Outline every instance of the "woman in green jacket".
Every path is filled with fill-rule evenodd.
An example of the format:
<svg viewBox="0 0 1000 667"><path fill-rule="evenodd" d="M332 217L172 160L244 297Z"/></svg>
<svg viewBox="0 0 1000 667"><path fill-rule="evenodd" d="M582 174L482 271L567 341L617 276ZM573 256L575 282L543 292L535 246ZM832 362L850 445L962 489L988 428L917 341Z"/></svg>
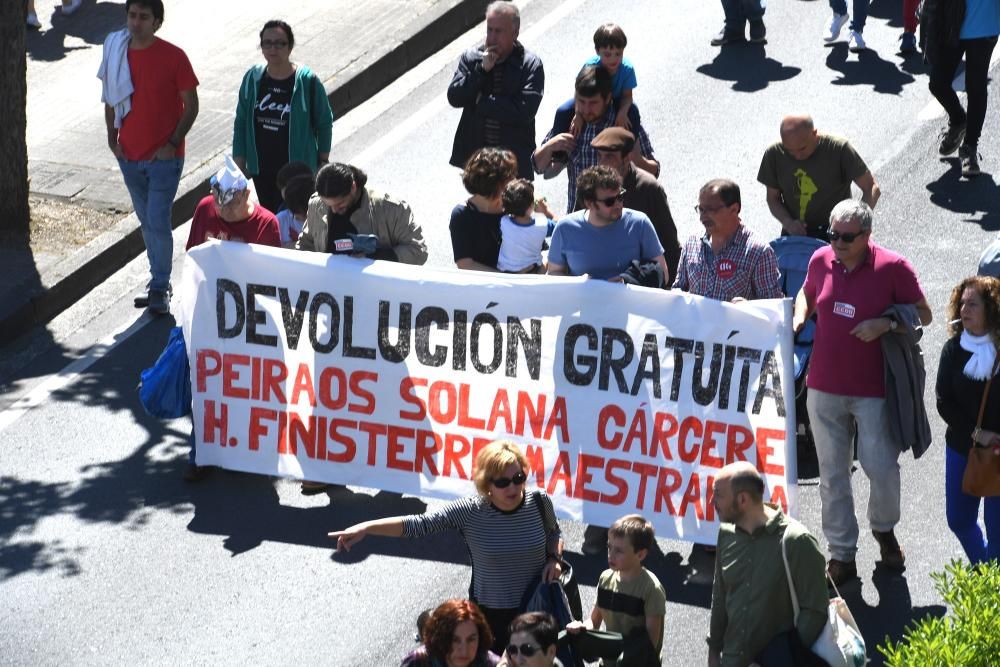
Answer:
<svg viewBox="0 0 1000 667"><path fill-rule="evenodd" d="M250 68L244 76L239 93L233 136L233 157L247 176L253 178L260 204L275 213L282 204L282 196L275 183L278 170L290 161L303 161L315 171L328 161L331 144L333 115L323 84L307 66L292 62L289 58L295 42L291 27L282 20L269 20L260 32L260 48L267 62Z"/></svg>

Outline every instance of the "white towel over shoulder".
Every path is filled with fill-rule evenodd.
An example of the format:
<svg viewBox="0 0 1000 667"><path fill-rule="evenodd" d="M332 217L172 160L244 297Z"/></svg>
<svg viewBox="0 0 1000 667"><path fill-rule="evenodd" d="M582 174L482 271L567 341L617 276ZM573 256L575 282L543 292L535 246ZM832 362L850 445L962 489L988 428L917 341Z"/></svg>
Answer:
<svg viewBox="0 0 1000 667"><path fill-rule="evenodd" d="M131 96L134 91L128 60L128 48L130 37L127 29L123 28L108 35L104 42L102 60L97 75L102 81L102 102L113 107L115 112L114 128L120 128L124 117L131 111Z"/></svg>

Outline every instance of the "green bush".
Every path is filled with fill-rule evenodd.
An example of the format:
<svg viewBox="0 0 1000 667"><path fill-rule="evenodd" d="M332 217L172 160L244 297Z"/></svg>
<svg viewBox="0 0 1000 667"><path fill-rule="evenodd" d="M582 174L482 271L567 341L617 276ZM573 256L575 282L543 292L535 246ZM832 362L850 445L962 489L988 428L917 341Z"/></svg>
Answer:
<svg viewBox="0 0 1000 667"><path fill-rule="evenodd" d="M950 610L945 618L927 617L917 622L905 632L902 640L894 644L887 636L885 645L877 648L885 656L888 667L996 667L1000 662L1000 565L996 560L975 566L953 560L942 573L932 573L936 589Z"/></svg>

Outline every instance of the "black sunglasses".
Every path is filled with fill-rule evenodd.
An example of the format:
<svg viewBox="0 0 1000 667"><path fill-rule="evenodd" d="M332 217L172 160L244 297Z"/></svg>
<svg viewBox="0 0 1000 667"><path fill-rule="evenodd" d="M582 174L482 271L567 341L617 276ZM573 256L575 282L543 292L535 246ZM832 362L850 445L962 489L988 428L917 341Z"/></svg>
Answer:
<svg viewBox="0 0 1000 667"><path fill-rule="evenodd" d="M520 485L524 484L526 480L526 476L524 472L518 472L511 478L502 477L493 479L491 483L498 488L503 489L508 487L512 483L516 485Z"/></svg>
<svg viewBox="0 0 1000 667"><path fill-rule="evenodd" d="M605 207L611 207L617 202L623 201L626 191L623 187L618 194L618 195L601 199L596 199L597 202L604 204Z"/></svg>
<svg viewBox="0 0 1000 667"><path fill-rule="evenodd" d="M842 240L846 243L851 243L861 236L865 234L865 231L854 233L838 233L840 232L829 232L828 237L831 242Z"/></svg>
<svg viewBox="0 0 1000 667"><path fill-rule="evenodd" d="M517 656L519 653L525 657L528 658L532 657L536 652L540 652L542 650L540 647L536 647L529 644L523 644L519 647L514 644L510 644L507 648L507 654L512 657Z"/></svg>

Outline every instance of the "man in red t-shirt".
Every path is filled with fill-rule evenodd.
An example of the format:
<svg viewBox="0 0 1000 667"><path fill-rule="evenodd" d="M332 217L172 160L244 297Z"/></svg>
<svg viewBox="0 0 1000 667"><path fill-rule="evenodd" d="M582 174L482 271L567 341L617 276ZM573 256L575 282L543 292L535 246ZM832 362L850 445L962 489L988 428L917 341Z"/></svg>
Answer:
<svg viewBox="0 0 1000 667"><path fill-rule="evenodd" d="M135 299L135 307L148 307L155 315L169 312L170 276L173 250L171 212L183 167L184 138L192 126L198 113L197 80L187 56L180 48L155 36L164 19L163 0L126 0L127 28L127 67L131 81L116 76L122 69L111 67L107 73L102 63L101 75L106 90L131 85L133 92L125 102L113 105L105 100L105 114L109 147L117 158L140 225L150 265L150 278L147 294ZM105 43L104 58L107 63L116 42L114 32Z"/></svg>
<svg viewBox="0 0 1000 667"><path fill-rule="evenodd" d="M897 329L897 323L882 314L893 305L913 305L924 327L931 323L932 314L911 264L905 258L871 242L872 210L866 203L848 199L835 205L830 215L830 246L817 250L810 260L805 282L795 301L793 327L797 333L815 311L817 317L816 330L807 381L807 406L819 464L823 530L830 549L829 574L838 585L857 576L855 560L859 530L853 500L851 470L856 425L858 460L871 485L867 516L873 533L880 546L882 565L902 571L906 560L893 532L900 518L900 447L892 433L886 395L883 354L879 337Z"/></svg>
<svg viewBox="0 0 1000 667"><path fill-rule="evenodd" d="M211 194L201 200L195 210L186 246L188 250L209 240L214 239L281 247L279 225L276 216L259 204L251 200L248 182L231 157L226 156L226 165L211 178Z"/></svg>

